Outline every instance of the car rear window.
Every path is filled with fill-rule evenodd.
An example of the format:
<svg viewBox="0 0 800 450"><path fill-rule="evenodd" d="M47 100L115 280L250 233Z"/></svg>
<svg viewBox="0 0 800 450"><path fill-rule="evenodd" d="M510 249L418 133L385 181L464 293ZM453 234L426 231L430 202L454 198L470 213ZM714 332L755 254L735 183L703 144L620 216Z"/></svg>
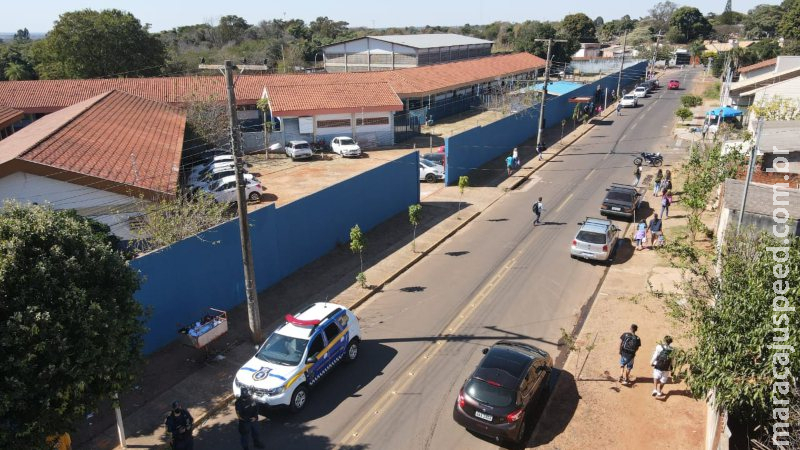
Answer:
<svg viewBox="0 0 800 450"><path fill-rule="evenodd" d="M630 193L615 191L609 191L606 197L607 200L615 201L630 202L632 197Z"/></svg>
<svg viewBox="0 0 800 450"><path fill-rule="evenodd" d="M585 231L581 231L576 235L576 240L592 244L605 244L605 235L600 233Z"/></svg>
<svg viewBox="0 0 800 450"><path fill-rule="evenodd" d="M351 139L340 139L340 141L339 141L341 145L353 145L356 143Z"/></svg>
<svg viewBox="0 0 800 450"><path fill-rule="evenodd" d="M303 149L310 148L310 145L307 143L301 143L293 146L293 148L298 149Z"/></svg>
<svg viewBox="0 0 800 450"><path fill-rule="evenodd" d="M497 407L505 407L513 405L516 399L516 395L514 391L498 386L492 385L482 380L473 378L469 381L465 387L465 393L476 400L482 403Z"/></svg>

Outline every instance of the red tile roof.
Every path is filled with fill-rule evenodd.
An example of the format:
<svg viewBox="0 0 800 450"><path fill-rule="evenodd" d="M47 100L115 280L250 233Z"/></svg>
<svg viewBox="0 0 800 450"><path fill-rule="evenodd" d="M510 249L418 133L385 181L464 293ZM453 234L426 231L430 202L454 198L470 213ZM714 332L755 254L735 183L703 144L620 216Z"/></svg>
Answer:
<svg viewBox="0 0 800 450"><path fill-rule="evenodd" d="M0 105L0 129L7 127L15 123L20 120L24 117L24 112L11 108Z"/></svg>
<svg viewBox="0 0 800 450"><path fill-rule="evenodd" d="M387 83L356 83L273 85L266 87L272 113L278 116L298 116L320 114L328 114L354 112L399 111L403 109L403 103Z"/></svg>
<svg viewBox="0 0 800 450"><path fill-rule="evenodd" d="M245 75L238 77L236 84L237 102L241 104L253 104L261 97L265 87L273 86L328 85L348 83L388 83L401 98L428 95L469 85L493 80L497 78L531 71L545 67L545 60L526 53L493 56L392 71L348 73ZM221 99L225 98L224 82L221 76L187 76L183 77L95 79L85 80L54 80L8 81L0 82L0 104L21 110L28 113L53 112L108 91L117 90L155 101L170 103L182 103L194 96L205 98L215 96Z"/></svg>
<svg viewBox="0 0 800 450"><path fill-rule="evenodd" d="M68 173L82 175L71 179L77 184L95 183L101 179L114 187L117 192L124 192L131 188L157 195L174 195L178 185L178 171L184 139L185 115L175 107L112 90L43 117L0 142L0 166L13 160L56 169L52 174Z"/></svg>
<svg viewBox="0 0 800 450"><path fill-rule="evenodd" d="M762 68L773 66L777 64L777 58L773 58L768 60L762 61L758 63L743 67L738 69L738 73L745 73Z"/></svg>

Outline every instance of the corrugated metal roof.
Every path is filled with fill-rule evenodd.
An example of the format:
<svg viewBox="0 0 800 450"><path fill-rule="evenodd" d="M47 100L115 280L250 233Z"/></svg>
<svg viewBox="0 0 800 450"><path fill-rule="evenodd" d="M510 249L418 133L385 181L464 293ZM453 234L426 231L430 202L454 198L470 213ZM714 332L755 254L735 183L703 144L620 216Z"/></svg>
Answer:
<svg viewBox="0 0 800 450"><path fill-rule="evenodd" d="M184 137L185 114L172 106L117 91L110 91L45 116L0 142L0 165L14 159L54 168L58 172L69 172L173 196L178 186L178 173Z"/></svg>
<svg viewBox="0 0 800 450"><path fill-rule="evenodd" d="M493 44L493 41L455 34L444 33L442 34L426 34L404 35L395 35L367 36L370 38L402 45L419 49L428 48L445 47L466 45L487 44Z"/></svg>
<svg viewBox="0 0 800 450"><path fill-rule="evenodd" d="M771 153L776 150L783 151L796 152L800 151L800 143L797 138L800 137L800 121L764 121L759 144L760 151L764 153Z"/></svg>
<svg viewBox="0 0 800 450"><path fill-rule="evenodd" d="M759 183L750 183L745 211L749 213L767 216L772 216L776 206L773 205L773 186ZM744 182L739 180L727 179L724 186L724 206L729 209L738 211L741 206L742 197L744 189ZM800 217L800 190L794 189L780 189L789 193L789 197L780 197L781 201L788 201L788 205L780 206L786 208L791 218L796 218Z"/></svg>

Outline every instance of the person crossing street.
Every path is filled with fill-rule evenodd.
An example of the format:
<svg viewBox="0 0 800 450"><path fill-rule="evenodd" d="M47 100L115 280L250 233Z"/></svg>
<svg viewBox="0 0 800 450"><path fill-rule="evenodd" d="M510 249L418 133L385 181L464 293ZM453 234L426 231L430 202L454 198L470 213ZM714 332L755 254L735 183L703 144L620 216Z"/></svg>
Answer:
<svg viewBox="0 0 800 450"><path fill-rule="evenodd" d="M532 209L532 210L535 215L534 226L541 224L540 220L543 209L542 197L539 197L537 201L533 204Z"/></svg>

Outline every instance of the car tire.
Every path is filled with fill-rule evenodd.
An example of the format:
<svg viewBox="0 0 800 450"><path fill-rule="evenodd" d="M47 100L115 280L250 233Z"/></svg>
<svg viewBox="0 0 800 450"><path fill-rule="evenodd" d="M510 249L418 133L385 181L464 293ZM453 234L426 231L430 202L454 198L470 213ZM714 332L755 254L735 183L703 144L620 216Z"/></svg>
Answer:
<svg viewBox="0 0 800 450"><path fill-rule="evenodd" d="M353 338L348 344L346 348L345 357L345 362L350 363L355 361L358 357L360 348L359 346L359 342L358 338Z"/></svg>
<svg viewBox="0 0 800 450"><path fill-rule="evenodd" d="M308 399L308 390L305 384L301 384L296 388L291 397L290 404L290 408L291 412L296 413L300 412L306 406Z"/></svg>
<svg viewBox="0 0 800 450"><path fill-rule="evenodd" d="M430 173L425 175L425 181L429 183L433 183L436 182L436 176L433 174Z"/></svg>
<svg viewBox="0 0 800 450"><path fill-rule="evenodd" d="M252 192L248 195L248 199L253 202L260 202L261 198L261 194L257 192Z"/></svg>

